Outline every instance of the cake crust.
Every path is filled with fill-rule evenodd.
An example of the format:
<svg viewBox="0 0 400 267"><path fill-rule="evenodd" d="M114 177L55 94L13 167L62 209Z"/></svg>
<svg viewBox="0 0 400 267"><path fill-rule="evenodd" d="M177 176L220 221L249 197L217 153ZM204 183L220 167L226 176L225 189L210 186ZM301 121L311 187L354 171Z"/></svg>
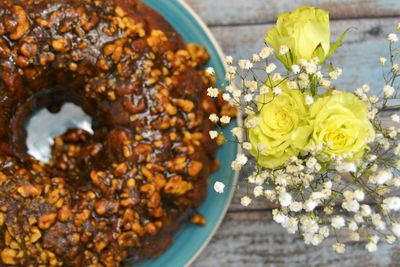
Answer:
<svg viewBox="0 0 400 267"><path fill-rule="evenodd" d="M111 1L91 0L6 0L0 2L0 258L2 265L36 266L120 266L127 257L134 261L159 255L172 241L172 235L199 205L206 195L208 177L216 163L214 154L218 146L207 133L214 128L207 118L212 113L231 115L235 112L220 99L216 102L207 96L206 89L215 82L201 67L208 61L207 51L202 47L185 43L163 17L147 6L136 0L115 0ZM52 151L52 160L46 164L38 161L27 154L24 124L34 111L44 107L56 113L65 102L75 103L93 118L94 135L90 135L82 130L73 129L56 139Z"/></svg>

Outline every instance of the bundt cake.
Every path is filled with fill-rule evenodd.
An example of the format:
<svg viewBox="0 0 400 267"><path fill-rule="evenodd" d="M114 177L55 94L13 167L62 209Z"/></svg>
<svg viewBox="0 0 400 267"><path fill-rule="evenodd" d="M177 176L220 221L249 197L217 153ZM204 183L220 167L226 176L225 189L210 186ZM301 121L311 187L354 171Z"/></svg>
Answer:
<svg viewBox="0 0 400 267"><path fill-rule="evenodd" d="M136 0L1 0L0 5L0 253L1 265L34 266L120 266L128 257L134 261L159 255L172 242L172 234L192 215L206 195L208 175L217 168L215 153L217 145L207 134L214 127L207 118L212 113L235 113L221 99L214 101L207 96L207 88L215 82L201 67L208 61L207 51L202 47L185 43L164 18L146 5ZM54 139L50 163L40 162L27 153L25 125L35 111L45 108L56 113L67 102L76 104L92 117L93 135L76 128ZM196 214L193 221L204 222Z"/></svg>

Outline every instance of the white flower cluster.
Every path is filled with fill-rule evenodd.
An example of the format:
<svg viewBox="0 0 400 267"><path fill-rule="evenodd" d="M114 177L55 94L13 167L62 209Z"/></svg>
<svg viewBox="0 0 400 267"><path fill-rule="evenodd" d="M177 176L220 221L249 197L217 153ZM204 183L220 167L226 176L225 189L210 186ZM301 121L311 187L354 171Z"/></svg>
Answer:
<svg viewBox="0 0 400 267"><path fill-rule="evenodd" d="M386 112L390 99L396 99L400 86L396 78L400 76L400 67L396 62L400 54L393 45L398 42L397 34L388 34L391 50L390 71L384 75L385 85L379 95L373 95L370 86L366 84L355 90L354 94L366 103L369 112L368 116L375 129L375 140L368 140L369 151L360 159L351 160L355 156L350 153L343 155L330 155L329 161L321 160L324 147L321 143L310 147L306 154L301 154L297 157L293 157L280 169L269 169L258 166L253 174L246 179L252 187L254 192L241 198L241 205L246 206L251 205L253 198L263 198L280 206L273 211L273 220L285 227L290 234L300 233L306 244L317 245L330 236L334 235L338 241L331 247L338 253L345 253L346 245L340 241L339 231L344 231L352 241L367 240L365 249L370 252L376 251L379 242L395 243L400 236L400 223L396 219L396 212L400 211L400 198L392 193L400 190L400 158L399 129L400 117L395 111L389 114L393 125L385 128L378 114ZM277 72L278 66L270 60L274 50L265 46L259 53L252 55L251 60L239 60L235 67L233 57L227 57L228 71L226 77L227 84L222 97L233 106L238 108L248 115L258 114L259 108L256 100L259 95L269 93L275 96L282 94L281 82L285 82L290 90L300 90L306 94L304 105L309 106L315 102L313 90L336 92L333 83L342 73L341 68L330 68L326 71L317 58L310 60L299 60L299 64L293 65L290 72L283 74ZM244 128L236 127L231 130L234 141L242 146L244 152L238 155L231 165L236 172L248 163L247 151L254 149L263 152L266 148L264 144L251 144L247 141L246 130L256 127L261 123L256 115L245 121ZM214 123L226 124L230 122L229 117L210 114L210 120ZM225 185L217 181L213 187L219 193L223 193ZM207 94L212 97L218 97L218 90L210 87ZM277 53L282 56L288 53L288 46L282 46ZM214 139L223 134L216 131L210 131L210 138ZM384 69L388 61L382 56L378 61ZM260 69L259 64L265 64ZM209 74L214 72L208 69Z"/></svg>
<svg viewBox="0 0 400 267"><path fill-rule="evenodd" d="M391 171L376 169L373 163L370 167L355 163L356 171L353 176L341 175L337 173L321 173L319 164L316 158L311 157L306 161L296 158L291 158L291 163L281 170L272 170L258 171L248 178L248 182L254 185L254 198L264 197L271 202L279 204L281 208L273 209L273 219L287 229L289 233L293 234L299 231L303 237L306 244L317 245L329 236L334 235L343 230L354 241L359 241L362 237L368 241L366 249L371 252L376 251L378 242L381 239L389 243L395 242L400 236L400 224L390 214L400 210L400 197L389 196L390 189L400 188L400 177L393 175ZM338 242L332 246L336 252L341 253L345 252L345 244ZM370 205L365 202L367 197L376 204ZM368 180L366 173L370 173L369 180ZM371 153L365 157L372 158Z"/></svg>

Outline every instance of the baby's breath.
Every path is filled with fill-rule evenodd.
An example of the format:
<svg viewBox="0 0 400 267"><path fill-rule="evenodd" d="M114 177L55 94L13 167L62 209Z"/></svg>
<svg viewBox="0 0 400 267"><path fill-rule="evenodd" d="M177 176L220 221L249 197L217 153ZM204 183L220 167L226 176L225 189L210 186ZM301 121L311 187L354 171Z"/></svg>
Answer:
<svg viewBox="0 0 400 267"><path fill-rule="evenodd" d="M213 139L217 138L219 134L218 133L217 131L209 131L210 138Z"/></svg>
<svg viewBox="0 0 400 267"><path fill-rule="evenodd" d="M225 188L225 184L224 184L221 182L218 181L214 183L214 190L218 193L223 193Z"/></svg>
<svg viewBox="0 0 400 267"><path fill-rule="evenodd" d="M275 64L274 63L270 63L266 68L266 72L269 74L271 73L277 68Z"/></svg>
<svg viewBox="0 0 400 267"><path fill-rule="evenodd" d="M390 33L388 36L388 41L393 43L394 42L398 42L398 38L397 34L393 33Z"/></svg>
<svg viewBox="0 0 400 267"><path fill-rule="evenodd" d="M250 197L246 196L245 196L241 198L241 205L245 206L249 206L252 201L252 199Z"/></svg>
<svg viewBox="0 0 400 267"><path fill-rule="evenodd" d="M210 87L210 88L207 89L207 95L211 97L217 97L219 93L219 89Z"/></svg>
<svg viewBox="0 0 400 267"><path fill-rule="evenodd" d="M206 70L207 75L211 76L215 75L215 71L214 68L210 67L209 66Z"/></svg>
<svg viewBox="0 0 400 267"><path fill-rule="evenodd" d="M397 33L388 34L390 57L381 57L377 60L384 75L384 81L379 95L367 83L354 90L354 95L365 104L367 117L374 129L375 135L364 139L364 155L358 156L353 152L326 155L323 151L334 148L335 144L331 142L310 143L306 148L288 159L281 167L272 169L256 164L253 172L247 179L248 193L239 200L243 206L250 206L254 197L275 203L279 207L272 211L273 219L290 233L299 233L306 244L317 245L332 235L337 241L331 248L338 253L345 253L346 247L340 237L346 234L353 242L364 241L366 251L375 252L380 242L395 243L400 236L400 224L395 213L400 211L400 197L393 195L394 190L400 189L400 177L395 170L400 170L400 154L399 133L400 115L389 107L390 101L398 98L400 69L399 61L400 51L396 46L398 42ZM250 162L249 153L258 163L262 154L267 154L271 148L262 141L254 142L249 135L250 129L258 129L265 118L259 115L264 107L276 101L289 101L287 95L300 92L302 103L306 112L321 104L320 100L325 94L338 95L344 93L335 87L334 81L342 75L342 69L319 62L318 58L306 60L299 59L284 72L274 63L269 60L275 51L266 45L261 51L252 55L250 60L242 59L234 66L232 57L225 58L228 65L225 89L221 97L248 115L242 127L235 127L231 131L233 142L240 144L243 149L231 164L232 169L238 171ZM228 124L231 119L226 115L219 117L215 114L210 114L210 120L216 124ZM287 45L283 45L275 52L278 57L290 57L292 53ZM381 117L390 108L389 121L392 126L387 127ZM207 92L210 97L218 97L220 93L217 88L210 88ZM225 188L222 183L216 182L213 188L221 194ZM212 139L217 139L221 133L211 130L209 134ZM282 116L282 123L290 118ZM211 70L206 71L211 74Z"/></svg>

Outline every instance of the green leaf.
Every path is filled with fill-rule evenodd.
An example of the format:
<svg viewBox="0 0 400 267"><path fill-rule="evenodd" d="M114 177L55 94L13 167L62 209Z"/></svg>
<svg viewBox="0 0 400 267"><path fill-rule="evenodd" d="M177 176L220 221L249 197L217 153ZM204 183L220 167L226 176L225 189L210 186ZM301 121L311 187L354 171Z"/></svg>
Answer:
<svg viewBox="0 0 400 267"><path fill-rule="evenodd" d="M332 65L325 62L321 64L323 65L322 66L326 67L328 71L333 71L334 69L334 67Z"/></svg>
<svg viewBox="0 0 400 267"><path fill-rule="evenodd" d="M325 53L323 49L321 44L320 43L314 51L313 54L313 58L316 57L318 57L320 61L320 63L323 63L325 59Z"/></svg>
<svg viewBox="0 0 400 267"><path fill-rule="evenodd" d="M285 67L288 71L290 71L293 64L293 56L290 50L289 50L288 54L287 54L283 56L276 52L274 53L276 57Z"/></svg>
<svg viewBox="0 0 400 267"><path fill-rule="evenodd" d="M312 76L310 83L310 93L313 95L311 96L315 96L317 93L317 81L315 76Z"/></svg>
<svg viewBox="0 0 400 267"><path fill-rule="evenodd" d="M329 163L321 162L319 162L321 166L321 170L319 172L322 174L326 173L329 169Z"/></svg>
<svg viewBox="0 0 400 267"><path fill-rule="evenodd" d="M337 41L333 44L332 44L330 49L326 57L327 58L328 58L333 55L333 54L338 48L340 46L344 39L347 34L352 28L347 29L345 32L343 32Z"/></svg>

